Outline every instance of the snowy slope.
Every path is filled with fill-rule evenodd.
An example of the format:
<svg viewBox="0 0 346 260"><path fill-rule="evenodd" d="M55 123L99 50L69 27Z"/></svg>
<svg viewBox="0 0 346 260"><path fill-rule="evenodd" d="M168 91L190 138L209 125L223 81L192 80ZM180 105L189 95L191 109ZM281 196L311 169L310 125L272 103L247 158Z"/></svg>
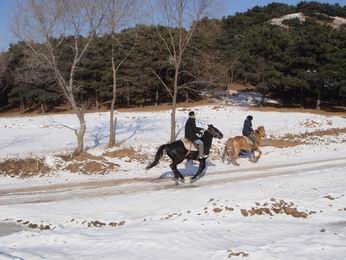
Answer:
<svg viewBox="0 0 346 260"><path fill-rule="evenodd" d="M170 173L167 162L161 162L158 167L148 172L143 170L144 166L154 155L158 146L168 141L170 128L170 111L164 111L159 112L130 112L118 114L118 139L121 144L119 149L126 147L132 147L149 156L145 163L126 159L112 159L113 162L121 165L119 169L105 176L82 176L61 170L57 175L46 177L39 177L21 180L8 178L0 178L0 186L3 182L7 186L30 185L34 182L40 184L67 182L85 179L98 179L158 176ZM0 118L0 159L11 158L44 157L47 164L56 164L57 159L53 154L71 153L75 145L75 136L72 130L62 126L77 127L78 123L75 115L52 115L48 116L5 118ZM228 137L241 134L242 124L248 114L254 115L254 127L264 125L268 136L276 137L328 129L342 128L346 126L346 119L338 116L323 116L305 113L258 112L232 106L228 107L217 105L190 108L197 112L197 124L205 128L211 123L222 131L225 138L221 140L214 140L212 151L221 153ZM289 162L339 157L345 152L344 141L346 136L342 135L338 137L323 137L316 141L317 145L305 145L289 148L278 149L271 147L262 148L263 154L260 165L269 165ZM104 153L108 137L108 113L103 113L86 114L87 128L85 142L89 153L96 155ZM182 108L177 113L177 131L182 138L184 125L189 110ZM209 171L229 169L229 165L224 165L220 160L222 156L214 157L209 163ZM183 172L188 173L195 171L195 167L184 167L182 164ZM241 162L242 166L253 167L251 163L244 159Z"/></svg>
<svg viewBox="0 0 346 260"><path fill-rule="evenodd" d="M304 22L309 16L304 15L304 14L300 12L298 13L294 13L282 16L282 17L272 19L270 22L275 25L286 27L288 26L282 24L286 20L295 19L295 18L300 20L298 21ZM337 16L333 17L334 16L323 15L325 14L316 13L332 19L334 20L332 22L328 22L326 23L337 29L346 24L346 18L341 17Z"/></svg>
<svg viewBox="0 0 346 260"><path fill-rule="evenodd" d="M258 164L253 164L242 158L239 167L223 164L219 158L209 159L207 175L196 184L175 186L169 178L157 179L161 176L169 176L170 170L167 161L163 161L155 168L148 172L143 170L145 163L123 159L113 159L122 166L106 176L86 176L65 171L57 172L50 176L21 179L0 176L0 224L0 259L171 259L225 259L232 258L261 259L343 259L346 252L346 200L345 187L346 157L345 134L310 138L309 144L285 148L262 147L263 155ZM0 158L45 157L47 162L54 163L56 154L71 152L75 144L74 133L61 125L77 127L77 119L72 115L53 115L49 116L0 118ZM214 143L213 151L222 150L227 137L240 134L243 121L248 114L254 115L254 126L264 125L268 136L278 138L287 135L346 127L346 118L338 116L324 116L306 113L259 112L237 107L226 107L219 105L196 107L198 125L205 127L211 123L222 131L225 138ZM170 111L118 113L120 148L128 146L142 151L152 158L158 145L166 143L169 137ZM97 155L104 153L108 134L108 113L103 113L86 114L87 124L86 142L89 153ZM181 137L188 110L179 108L177 129ZM182 164L179 168L186 175L191 175L196 170L197 164ZM2 225L17 223L13 234L2 236ZM282 208L276 213L278 205Z"/></svg>
<svg viewBox="0 0 346 260"><path fill-rule="evenodd" d="M62 125L78 128L78 121L74 115L67 114L65 115L57 115L30 117L0 118L0 157L4 158L46 155L48 153L72 152L76 142L74 132ZM323 116L305 113L290 113L249 111L245 108L217 106L207 106L196 108L191 108L197 112L197 122L202 127L207 128L207 124L212 124L221 130L226 138L228 137L241 134L242 124L248 114L254 115L254 127L264 125L268 135L277 135L294 134L321 129L337 128L346 126L346 119L338 116ZM155 145L165 143L169 140L170 132L170 110L161 112L130 112L118 114L118 141L124 146ZM87 147L92 149L106 146L108 139L108 113L86 114L87 130L85 137ZM188 109L182 108L177 112L177 126L178 138L182 137L184 125L187 118ZM304 125L307 120L315 121L315 125Z"/></svg>

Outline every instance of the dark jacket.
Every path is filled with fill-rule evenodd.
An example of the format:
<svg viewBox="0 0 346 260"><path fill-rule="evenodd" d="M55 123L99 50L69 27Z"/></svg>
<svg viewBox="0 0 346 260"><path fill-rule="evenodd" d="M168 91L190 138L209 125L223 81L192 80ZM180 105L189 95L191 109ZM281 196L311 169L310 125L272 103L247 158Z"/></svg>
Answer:
<svg viewBox="0 0 346 260"><path fill-rule="evenodd" d="M253 129L252 128L252 122L248 119L247 118L244 122L243 130L242 133L244 136L248 136L252 134L253 133L254 133Z"/></svg>
<svg viewBox="0 0 346 260"><path fill-rule="evenodd" d="M202 128L196 127L195 119L193 118L189 118L186 123L185 126L185 138L186 138L192 141L195 141L200 138L195 134L200 133L200 131L204 129Z"/></svg>

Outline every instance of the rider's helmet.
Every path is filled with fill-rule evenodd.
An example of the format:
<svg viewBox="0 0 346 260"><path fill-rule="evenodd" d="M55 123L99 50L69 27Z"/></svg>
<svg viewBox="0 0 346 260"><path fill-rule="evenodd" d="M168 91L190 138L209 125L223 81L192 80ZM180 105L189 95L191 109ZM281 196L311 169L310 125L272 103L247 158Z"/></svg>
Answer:
<svg viewBox="0 0 346 260"><path fill-rule="evenodd" d="M253 118L250 114L248 117L247 115L247 119L251 121L253 120Z"/></svg>
<svg viewBox="0 0 346 260"><path fill-rule="evenodd" d="M190 111L189 113L189 117L194 117L195 116L195 112L194 111Z"/></svg>

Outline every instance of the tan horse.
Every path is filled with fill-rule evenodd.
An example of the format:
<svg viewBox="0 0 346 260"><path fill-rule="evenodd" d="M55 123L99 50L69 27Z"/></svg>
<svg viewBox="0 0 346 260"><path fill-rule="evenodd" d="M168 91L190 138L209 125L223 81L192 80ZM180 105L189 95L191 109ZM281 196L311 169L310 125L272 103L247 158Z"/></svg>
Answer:
<svg viewBox="0 0 346 260"><path fill-rule="evenodd" d="M252 147L246 140L244 136L235 136L237 137L230 138L227 140L224 151L223 155L223 159L224 163L227 159L228 162L232 162L233 165L240 166L237 162L238 157L241 150L243 150L251 152ZM259 126L255 131L256 140L256 144L255 153L256 151L260 154L256 157L254 152L252 155L250 161L254 163L256 163L260 158L262 153L260 149L259 148L263 139L266 135L265 130L263 126Z"/></svg>

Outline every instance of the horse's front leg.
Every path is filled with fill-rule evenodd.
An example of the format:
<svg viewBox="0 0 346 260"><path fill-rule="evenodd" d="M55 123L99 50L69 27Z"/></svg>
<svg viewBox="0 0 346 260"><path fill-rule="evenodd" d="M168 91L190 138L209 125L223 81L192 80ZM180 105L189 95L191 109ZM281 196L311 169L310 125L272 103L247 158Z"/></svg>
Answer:
<svg viewBox="0 0 346 260"><path fill-rule="evenodd" d="M179 171L177 168L177 166L174 162L170 164L170 168L171 168L174 174L175 179L179 180L183 182L185 181L184 177Z"/></svg>
<svg viewBox="0 0 346 260"><path fill-rule="evenodd" d="M258 151L259 155L257 156L255 156L255 162L257 162L260 158L262 154L262 151L258 148L255 150Z"/></svg>
<svg viewBox="0 0 346 260"><path fill-rule="evenodd" d="M206 165L206 159L199 160L200 164L199 163L199 167L196 173L191 179L191 181L192 181L196 180L203 171L205 169Z"/></svg>
<svg viewBox="0 0 346 260"><path fill-rule="evenodd" d="M253 163L256 163L256 159L255 152L257 150L253 151L251 154L251 156L249 160L249 161Z"/></svg>

